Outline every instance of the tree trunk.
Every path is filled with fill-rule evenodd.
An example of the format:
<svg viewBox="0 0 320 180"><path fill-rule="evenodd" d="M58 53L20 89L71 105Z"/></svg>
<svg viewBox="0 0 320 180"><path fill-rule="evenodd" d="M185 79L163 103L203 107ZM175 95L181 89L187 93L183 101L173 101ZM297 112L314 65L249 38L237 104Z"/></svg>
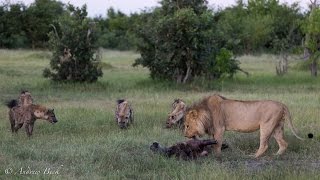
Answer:
<svg viewBox="0 0 320 180"><path fill-rule="evenodd" d="M281 58L276 67L276 69L277 75L281 76L287 73L288 67L288 53L284 52L282 53L281 54Z"/></svg>
<svg viewBox="0 0 320 180"><path fill-rule="evenodd" d="M32 49L35 50L35 42L36 41L32 40Z"/></svg>
<svg viewBox="0 0 320 180"><path fill-rule="evenodd" d="M191 69L190 64L189 66L187 62L187 71L182 83L184 84L189 80L191 73Z"/></svg>
<svg viewBox="0 0 320 180"><path fill-rule="evenodd" d="M317 65L318 55L316 55L316 51L319 49L312 49L312 52L309 51L310 55L309 58L312 58L312 61L310 65L311 76L316 77L317 75ZM309 18L311 17L312 13L317 7L317 0L310 0L311 4L311 9L310 13ZM308 33L306 34L306 38L311 38L313 39L317 37L311 37L311 35L312 34Z"/></svg>
<svg viewBox="0 0 320 180"><path fill-rule="evenodd" d="M316 77L317 75L317 61L315 60L314 59L310 65L311 75L311 76Z"/></svg>

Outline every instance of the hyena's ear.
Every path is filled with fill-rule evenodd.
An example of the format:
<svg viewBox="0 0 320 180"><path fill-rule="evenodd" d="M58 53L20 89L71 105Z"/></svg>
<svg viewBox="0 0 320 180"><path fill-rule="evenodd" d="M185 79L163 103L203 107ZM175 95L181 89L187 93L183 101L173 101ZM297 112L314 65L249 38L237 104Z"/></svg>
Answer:
<svg viewBox="0 0 320 180"><path fill-rule="evenodd" d="M39 110L35 110L34 115L38 118L40 118L44 116L44 112L43 112Z"/></svg>
<svg viewBox="0 0 320 180"><path fill-rule="evenodd" d="M187 108L185 104L185 103L181 102L180 104L181 110L182 108L185 112Z"/></svg>

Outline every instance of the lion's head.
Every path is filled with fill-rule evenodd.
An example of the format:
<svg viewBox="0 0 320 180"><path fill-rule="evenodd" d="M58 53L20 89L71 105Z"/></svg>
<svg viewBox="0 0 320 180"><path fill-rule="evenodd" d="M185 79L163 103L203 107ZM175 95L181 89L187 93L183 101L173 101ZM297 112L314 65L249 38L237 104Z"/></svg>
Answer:
<svg viewBox="0 0 320 180"><path fill-rule="evenodd" d="M185 137L192 138L196 138L197 136L201 137L202 136L206 133L206 128L209 128L207 127L206 127L208 123L206 122L209 120L209 116L207 112L205 110L199 109L191 109L187 111L185 119L184 129L184 133Z"/></svg>

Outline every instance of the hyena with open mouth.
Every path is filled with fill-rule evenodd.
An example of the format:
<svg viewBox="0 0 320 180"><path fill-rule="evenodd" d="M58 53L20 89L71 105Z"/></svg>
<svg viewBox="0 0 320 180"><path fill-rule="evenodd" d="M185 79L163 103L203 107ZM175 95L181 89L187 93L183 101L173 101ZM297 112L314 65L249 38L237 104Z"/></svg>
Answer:
<svg viewBox="0 0 320 180"><path fill-rule="evenodd" d="M184 100L179 99L175 99L172 105L172 111L168 114L168 118L166 122L166 128L170 128L175 125L178 125L181 129L183 126L184 117L186 109L186 104L182 101Z"/></svg>
<svg viewBox="0 0 320 180"><path fill-rule="evenodd" d="M117 100L117 104L115 114L115 118L117 123L121 129L127 128L129 125L129 124L133 123L134 119L133 110L127 100L123 99L119 99L121 100Z"/></svg>

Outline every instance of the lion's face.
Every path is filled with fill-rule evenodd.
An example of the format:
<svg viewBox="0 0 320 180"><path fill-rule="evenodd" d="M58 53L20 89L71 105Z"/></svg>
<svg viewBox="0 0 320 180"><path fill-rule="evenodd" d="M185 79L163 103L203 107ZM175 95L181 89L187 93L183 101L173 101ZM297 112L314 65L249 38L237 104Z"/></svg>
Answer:
<svg viewBox="0 0 320 180"><path fill-rule="evenodd" d="M196 110L191 110L186 113L184 132L185 137L191 138L195 138L198 136L200 137L204 135L205 133L203 125L199 119L199 112Z"/></svg>

